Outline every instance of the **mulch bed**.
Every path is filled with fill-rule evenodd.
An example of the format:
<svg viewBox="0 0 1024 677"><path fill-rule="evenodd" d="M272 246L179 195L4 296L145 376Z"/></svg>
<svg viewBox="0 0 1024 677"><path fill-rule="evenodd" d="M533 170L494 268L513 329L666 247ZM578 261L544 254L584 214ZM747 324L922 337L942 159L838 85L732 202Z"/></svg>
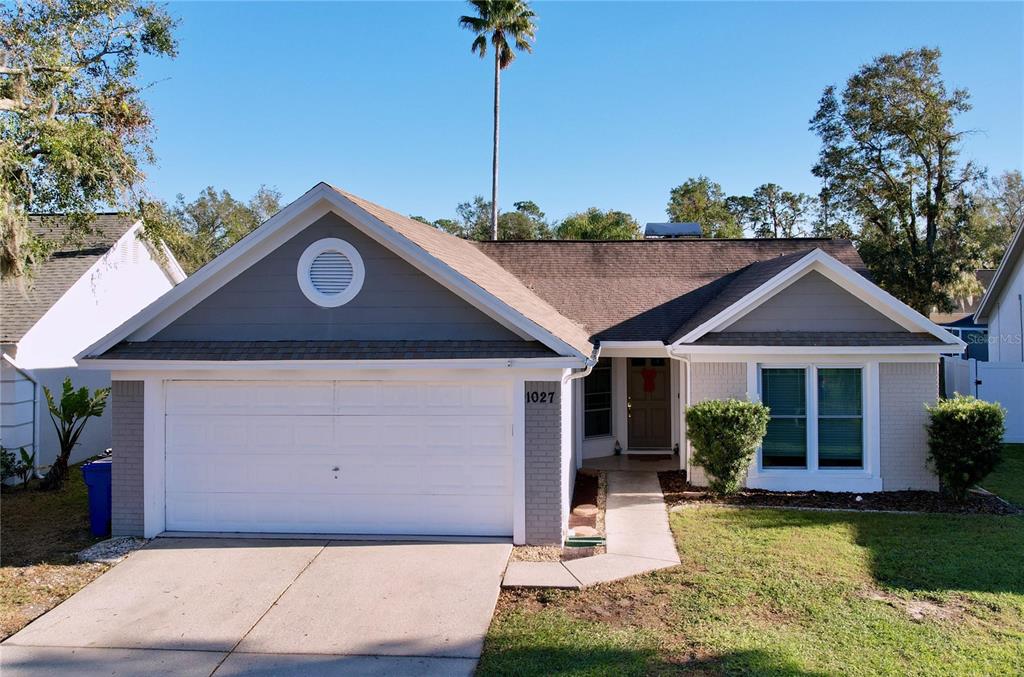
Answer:
<svg viewBox="0 0 1024 677"><path fill-rule="evenodd" d="M1012 515L1021 514L1024 510L1009 504L991 494L972 493L964 505L957 504L941 493L926 491L894 491L857 494L850 492L782 492L753 489L743 489L733 495L721 497L710 494L705 488L689 485L683 471L659 472L659 478L667 506L687 504L715 504L764 507L788 507L869 511L903 511L937 513Z"/></svg>

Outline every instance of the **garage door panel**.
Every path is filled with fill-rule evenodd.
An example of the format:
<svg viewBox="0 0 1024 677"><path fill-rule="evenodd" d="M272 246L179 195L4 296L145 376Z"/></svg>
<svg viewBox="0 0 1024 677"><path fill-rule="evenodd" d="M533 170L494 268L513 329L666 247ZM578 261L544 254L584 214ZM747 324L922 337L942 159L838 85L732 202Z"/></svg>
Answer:
<svg viewBox="0 0 1024 677"><path fill-rule="evenodd" d="M166 444L166 516L168 530L204 531L510 535L512 518L511 386L495 384L324 381L311 383L247 382L172 382L167 389Z"/></svg>
<svg viewBox="0 0 1024 677"><path fill-rule="evenodd" d="M273 504L265 500L267 495L247 493L227 494L183 494L173 507L169 505L167 519L179 531L253 532L253 524L260 524L260 532L363 534L389 533L393 534L507 536L511 513L510 506L489 505L467 513L462 498L442 495L407 497L399 496L384 504L366 505L364 496L307 494L291 497L287 503ZM387 525L387 531L381 532L381 524Z"/></svg>
<svg viewBox="0 0 1024 677"><path fill-rule="evenodd" d="M168 414L192 414L205 415L238 414L250 416L289 413L330 415L334 409L334 391L332 382L275 382L271 381L235 382L196 382L180 381L170 383L166 395L166 410Z"/></svg>
<svg viewBox="0 0 1024 677"><path fill-rule="evenodd" d="M217 416L203 415L182 415L168 416L166 423L166 449L168 455L192 453L200 448L206 453L245 453L250 455L287 453L293 450L333 452L337 447L334 435L333 416L246 416L234 414Z"/></svg>

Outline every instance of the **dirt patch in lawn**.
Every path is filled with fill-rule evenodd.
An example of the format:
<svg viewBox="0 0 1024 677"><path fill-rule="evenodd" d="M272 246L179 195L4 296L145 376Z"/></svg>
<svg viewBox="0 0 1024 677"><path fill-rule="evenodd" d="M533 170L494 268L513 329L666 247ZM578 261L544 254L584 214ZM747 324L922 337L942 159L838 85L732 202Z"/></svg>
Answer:
<svg viewBox="0 0 1024 677"><path fill-rule="evenodd" d="M805 492L781 492L753 489L743 489L731 496L717 496L708 492L705 488L689 485L682 471L659 472L659 479L668 507L690 504L714 504L765 507L855 510L864 511L908 511L915 512L1007 515L1022 514L1021 509L1009 504L992 494L971 492L965 505L958 504L939 492L923 491L897 491L866 493L809 491Z"/></svg>
<svg viewBox="0 0 1024 677"><path fill-rule="evenodd" d="M6 638L89 583L109 567L105 564L80 562L76 556L79 551L101 540L91 535L88 522L87 492L78 466L71 468L69 480L61 491L44 492L31 487L27 490L4 487L0 496L0 627L0 638Z"/></svg>
<svg viewBox="0 0 1024 677"><path fill-rule="evenodd" d="M861 593L867 599L884 603L904 613L912 620L919 622L931 620L938 620L955 621L961 619L964 615L966 607L956 602L946 603L923 599L906 599L878 589L868 589Z"/></svg>

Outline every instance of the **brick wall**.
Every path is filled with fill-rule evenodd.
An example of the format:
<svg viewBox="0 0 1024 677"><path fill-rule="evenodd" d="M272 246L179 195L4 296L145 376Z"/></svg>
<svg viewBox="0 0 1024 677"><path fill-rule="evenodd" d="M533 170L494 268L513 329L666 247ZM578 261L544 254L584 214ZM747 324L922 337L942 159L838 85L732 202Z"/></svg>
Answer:
<svg viewBox="0 0 1024 677"><path fill-rule="evenodd" d="M525 383L526 402L525 407L525 495L526 541L532 545L561 544L563 539L563 530L568 516L563 514L561 441L562 443L561 384L557 381L548 382L532 381Z"/></svg>
<svg viewBox="0 0 1024 677"><path fill-rule="evenodd" d="M927 436L925 427L928 419L924 405L934 403L938 396L938 365L934 363L881 363L879 367L880 395L880 459L883 490L889 491L911 489L938 490L938 480L927 466Z"/></svg>
<svg viewBox="0 0 1024 677"><path fill-rule="evenodd" d="M112 444L113 452L112 475L112 535L144 535L144 495L143 472L144 383L140 381L113 381L111 398L112 414Z"/></svg>
<svg viewBox="0 0 1024 677"><path fill-rule="evenodd" d="M692 363L691 392L692 404L713 399L747 399L747 382L746 363L740 362L728 363ZM702 467L690 464L689 482L696 486L707 486L707 480Z"/></svg>

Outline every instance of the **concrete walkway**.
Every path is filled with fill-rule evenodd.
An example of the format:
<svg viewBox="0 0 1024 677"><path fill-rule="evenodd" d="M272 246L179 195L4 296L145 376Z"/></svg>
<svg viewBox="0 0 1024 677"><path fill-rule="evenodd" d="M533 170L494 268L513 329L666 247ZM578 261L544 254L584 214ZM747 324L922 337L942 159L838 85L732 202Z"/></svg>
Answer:
<svg viewBox="0 0 1024 677"><path fill-rule="evenodd" d="M0 645L0 671L4 677L55 675L238 675L472 675L497 599L500 579L511 545L494 543L394 543L299 540L160 538L138 551Z"/></svg>
<svg viewBox="0 0 1024 677"><path fill-rule="evenodd" d="M609 471L605 519L606 541L606 554L562 562L509 562L503 581L503 587L536 587L577 588L615 580L680 564L659 481L656 472Z"/></svg>

